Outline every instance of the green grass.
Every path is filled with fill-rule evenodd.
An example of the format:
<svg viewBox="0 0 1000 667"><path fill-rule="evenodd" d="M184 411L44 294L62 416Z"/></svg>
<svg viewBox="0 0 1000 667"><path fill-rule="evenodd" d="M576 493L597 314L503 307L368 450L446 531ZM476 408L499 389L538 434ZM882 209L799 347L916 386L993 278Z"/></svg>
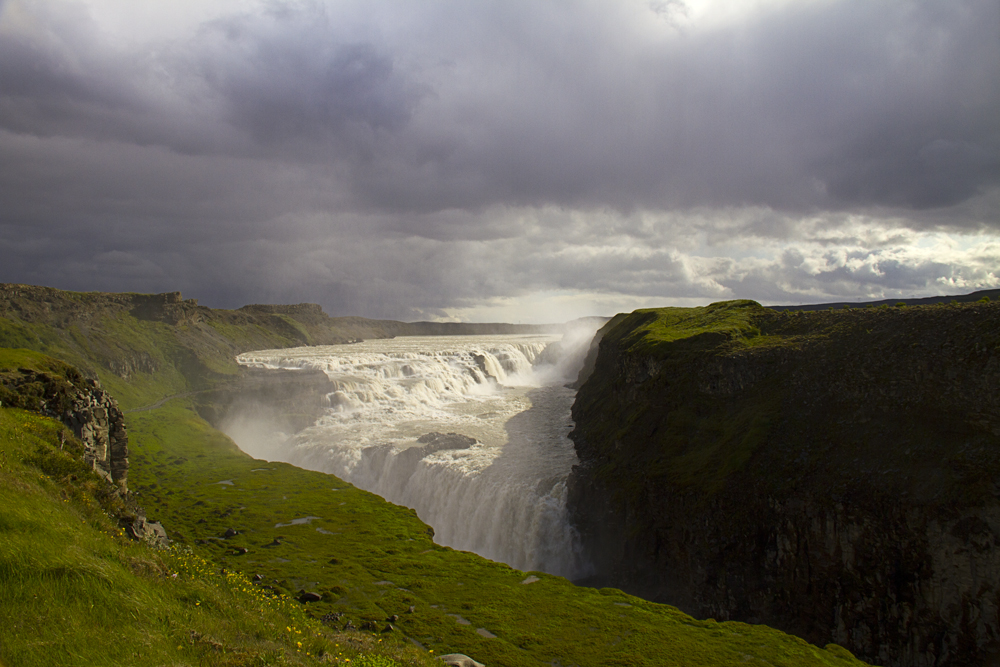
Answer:
<svg viewBox="0 0 1000 667"><path fill-rule="evenodd" d="M15 370L22 368L46 372L64 372L68 365L41 353L26 349L16 349L0 348L0 371Z"/></svg>
<svg viewBox="0 0 1000 667"><path fill-rule="evenodd" d="M637 310L618 321L605 338L625 350L637 353L653 353L662 349L664 344L683 341L688 345L699 348L708 345L716 345L720 340L735 339L743 342L752 340L761 333L754 321L765 309L755 302L746 300L713 303L706 307L686 308L674 307Z"/></svg>
<svg viewBox="0 0 1000 667"><path fill-rule="evenodd" d="M314 616L340 611L356 625L398 614L397 629L437 654L463 652L489 665L536 665L557 660L563 664L706 665L844 665L861 663L840 658L837 649L823 650L766 627L695 620L669 606L651 603L611 589L598 590L577 587L564 579L536 572L539 582L521 584L530 575L468 553L434 545L428 529L409 509L393 505L329 475L251 459L202 421L182 399L160 409L128 416L134 454L131 481L150 515L161 520L198 555L229 570L262 575L265 581L293 596L304 589L322 594L323 601L307 605ZM305 524L277 526L302 517L319 517ZM240 532L232 538L220 539L229 527ZM476 632L480 627L497 637L488 639Z"/></svg>
<svg viewBox="0 0 1000 667"><path fill-rule="evenodd" d="M184 549L160 550L126 539L108 512L114 510L115 499L107 494L103 483L57 441L62 424L21 410L0 408L0 619L0 663L14 667L40 665L317 665L322 654L335 663L369 654L387 664L430 665L429 655L393 636L337 632L309 618L300 604L283 597L275 597L236 572L221 574L218 566Z"/></svg>

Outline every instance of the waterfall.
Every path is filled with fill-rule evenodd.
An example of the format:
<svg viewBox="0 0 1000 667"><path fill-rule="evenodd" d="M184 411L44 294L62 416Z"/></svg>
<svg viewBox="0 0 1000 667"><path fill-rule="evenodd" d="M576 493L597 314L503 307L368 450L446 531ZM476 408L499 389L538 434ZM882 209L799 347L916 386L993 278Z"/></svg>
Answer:
<svg viewBox="0 0 1000 667"><path fill-rule="evenodd" d="M558 336L504 336L405 337L346 345L260 351L241 355L238 362L251 367L278 369L312 368L324 370L334 386L326 413L312 426L290 438L275 435L265 446L249 440L238 423L225 431L251 455L331 473L398 504L409 506L434 529L436 542L476 553L523 570L540 570L572 578L588 574L587 564L581 560L575 532L566 517L566 479L577 458L568 434L574 392L563 385L575 378L579 344L568 346Z"/></svg>

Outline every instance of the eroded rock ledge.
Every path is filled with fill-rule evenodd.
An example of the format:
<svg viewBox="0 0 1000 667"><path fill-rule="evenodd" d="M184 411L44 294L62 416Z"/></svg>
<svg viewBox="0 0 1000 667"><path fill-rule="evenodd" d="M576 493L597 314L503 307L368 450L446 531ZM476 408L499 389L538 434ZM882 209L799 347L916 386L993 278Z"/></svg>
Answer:
<svg viewBox="0 0 1000 667"><path fill-rule="evenodd" d="M659 321L647 311L618 319L606 330L590 377L581 387L574 410L574 439L581 462L570 478L570 510L599 572L596 582L676 605L697 616L770 624L820 645L837 642L874 665L924 667L994 665L1000 638L1000 303L782 314L745 302L709 306Z"/></svg>
<svg viewBox="0 0 1000 667"><path fill-rule="evenodd" d="M85 449L84 457L98 474L127 492L128 458L128 439L123 414L114 398L104 391L97 380L87 380L84 389L76 393L69 409L65 410L59 418L83 442Z"/></svg>
<svg viewBox="0 0 1000 667"><path fill-rule="evenodd" d="M56 372L24 368L0 373L1 400L6 405L35 411L60 420L82 442L84 449L83 457L92 469L123 492L127 492L128 460L128 439L123 414L114 398L103 389L97 380L85 378L74 368L67 366Z"/></svg>

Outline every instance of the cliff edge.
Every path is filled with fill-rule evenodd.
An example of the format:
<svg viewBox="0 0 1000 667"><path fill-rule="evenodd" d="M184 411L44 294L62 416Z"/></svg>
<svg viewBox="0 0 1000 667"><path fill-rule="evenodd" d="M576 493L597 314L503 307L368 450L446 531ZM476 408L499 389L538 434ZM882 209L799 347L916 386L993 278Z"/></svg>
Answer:
<svg viewBox="0 0 1000 667"><path fill-rule="evenodd" d="M865 661L888 666L997 665L1000 633L1000 304L984 303L779 313L745 300L695 308L651 309L617 317L603 329L592 372L581 386L574 409L574 440L580 460L570 479L570 511L597 568L596 582L676 606L695 616L769 624L819 644L840 643Z"/></svg>

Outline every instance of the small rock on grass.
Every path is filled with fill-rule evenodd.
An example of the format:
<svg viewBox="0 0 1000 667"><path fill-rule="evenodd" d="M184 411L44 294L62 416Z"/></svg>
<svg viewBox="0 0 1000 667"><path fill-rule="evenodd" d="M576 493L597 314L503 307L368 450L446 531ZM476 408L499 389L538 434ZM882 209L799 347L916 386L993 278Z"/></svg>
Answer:
<svg viewBox="0 0 1000 667"><path fill-rule="evenodd" d="M486 666L463 654L449 654L438 657L441 660L450 667L484 667Z"/></svg>

